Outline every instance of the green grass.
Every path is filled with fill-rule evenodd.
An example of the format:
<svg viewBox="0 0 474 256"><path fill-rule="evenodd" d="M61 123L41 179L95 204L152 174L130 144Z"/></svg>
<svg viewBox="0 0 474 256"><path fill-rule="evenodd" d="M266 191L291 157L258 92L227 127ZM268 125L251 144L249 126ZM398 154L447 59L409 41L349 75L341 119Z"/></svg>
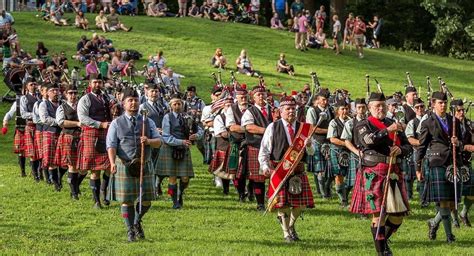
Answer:
<svg viewBox="0 0 474 256"><path fill-rule="evenodd" d="M179 211L172 210L170 201L166 198L158 200L144 219L144 227L147 237L146 241L130 244L125 242L125 229L117 203L100 211L92 209L91 193L85 181L82 187L83 195L79 201L70 201L67 185L59 194L43 183L35 184L31 177L20 178L15 156L11 153L13 126L7 136L0 137L0 254L196 254L200 255L251 254L274 255L280 254L351 255L369 255L374 253L368 220L363 220L339 208L336 200L326 201L316 198L316 209L305 211L304 220L298 220L297 227L303 242L289 245L282 242L281 231L274 215L263 216L255 211L255 204L239 204L234 190L227 198L220 191L212 186L211 178L196 151L193 151L196 176L191 182L185 198L185 208ZM405 82L405 71L410 71L416 84L424 84L425 75L433 77L442 76L450 86L454 94L461 97L472 97L474 80L472 62L386 50L367 50L365 59L359 60L353 51L345 51L342 56L334 56L330 50L313 51L302 53L293 49L291 33L273 31L260 27L237 24L225 24L193 19L155 19L144 17L123 17L125 24L135 26L132 33L111 33L106 35L113 39L116 48L135 48L146 56L163 49L170 65L179 73L186 75L183 85L196 84L201 95L208 100L207 92L212 83L209 61L216 47L222 47L230 62L234 61L242 47L247 48L256 68L262 71L268 84L273 86L279 80L286 90L299 88L309 80L309 71L318 71L322 85L331 88L347 88L356 96L365 96L364 75L368 73L379 80L387 92L402 90ZM433 215L434 209L421 209L416 201L412 201L412 213L392 240L392 249L398 255L465 255L472 254L474 235L471 229L463 228L454 231L457 237L456 244L448 245L444 242L444 231L440 228L437 241L428 241L425 221ZM51 53L64 50L71 55L82 32L73 28L57 28L36 18L30 13L15 13L16 26L23 48L33 52L37 41L44 41ZM279 52L285 52L289 62L295 65L298 74L294 79L274 72L275 62ZM238 80L254 86L256 79L237 75ZM2 102L0 109L1 117L10 106ZM6 89L2 87L0 92L4 93Z"/></svg>

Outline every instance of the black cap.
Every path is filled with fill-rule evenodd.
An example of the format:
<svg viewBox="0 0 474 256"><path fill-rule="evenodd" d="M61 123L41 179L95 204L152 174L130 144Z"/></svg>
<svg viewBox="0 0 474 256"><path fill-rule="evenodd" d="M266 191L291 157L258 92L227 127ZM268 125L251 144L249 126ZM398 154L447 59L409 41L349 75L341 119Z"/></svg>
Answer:
<svg viewBox="0 0 474 256"><path fill-rule="evenodd" d="M187 89L188 93L190 90L192 92L196 92L196 87L192 85L190 86L188 86Z"/></svg>
<svg viewBox="0 0 474 256"><path fill-rule="evenodd" d="M59 86L59 84L55 83L51 83L47 84L47 86L48 90L53 89L57 89L61 88Z"/></svg>
<svg viewBox="0 0 474 256"><path fill-rule="evenodd" d="M407 94L413 92L417 92L416 88L412 86L408 86L407 88L406 86L405 94Z"/></svg>
<svg viewBox="0 0 474 256"><path fill-rule="evenodd" d="M453 107L460 106L464 106L464 102L460 99L455 99L457 100L452 100L451 102L451 106Z"/></svg>
<svg viewBox="0 0 474 256"><path fill-rule="evenodd" d="M31 82L37 82L35 78L30 76L31 77L28 77L25 81L25 85Z"/></svg>
<svg viewBox="0 0 474 256"><path fill-rule="evenodd" d="M76 91L78 90L77 86L76 86L72 84L68 84L65 89L65 92L70 91Z"/></svg>
<svg viewBox="0 0 474 256"><path fill-rule="evenodd" d="M384 94L382 93L372 92L370 95L369 99L368 100L369 102L376 101L384 101L386 100Z"/></svg>
<svg viewBox="0 0 474 256"><path fill-rule="evenodd" d="M420 98L415 98L413 102L413 104L414 106L422 104L424 104L423 100Z"/></svg>
<svg viewBox="0 0 474 256"><path fill-rule="evenodd" d="M324 88L325 89L321 89L317 94L317 96L319 96L324 97L328 99L330 97L330 93L328 89Z"/></svg>
<svg viewBox="0 0 474 256"><path fill-rule="evenodd" d="M132 88L128 87L127 87L122 90L123 96L123 100L124 100L128 97L133 97L138 98L139 96L137 91Z"/></svg>
<svg viewBox="0 0 474 256"><path fill-rule="evenodd" d="M221 93L222 92L222 88L217 86L214 86L213 91L212 89L212 94Z"/></svg>
<svg viewBox="0 0 474 256"><path fill-rule="evenodd" d="M334 106L337 108L342 107L348 106L347 105L346 101L342 100L337 100Z"/></svg>
<svg viewBox="0 0 474 256"><path fill-rule="evenodd" d="M438 91L435 92L434 91L431 98L433 99L447 101L447 95L445 93Z"/></svg>
<svg viewBox="0 0 474 256"><path fill-rule="evenodd" d="M364 104L366 104L366 100L363 98L356 98L355 103L355 105L362 104L366 105Z"/></svg>

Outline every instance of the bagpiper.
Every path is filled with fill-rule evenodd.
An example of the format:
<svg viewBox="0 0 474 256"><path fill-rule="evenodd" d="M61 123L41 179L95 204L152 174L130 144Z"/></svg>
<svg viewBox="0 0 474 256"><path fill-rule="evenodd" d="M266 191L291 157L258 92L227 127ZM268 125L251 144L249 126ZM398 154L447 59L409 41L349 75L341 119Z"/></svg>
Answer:
<svg viewBox="0 0 474 256"><path fill-rule="evenodd" d="M20 168L21 174L22 177L26 177L25 166L26 162L25 151L25 133L26 119L21 118L20 107L20 101L21 95L16 95L16 101L12 105L9 111L5 115L3 120L2 133L3 135L7 134L8 130L8 123L11 119L15 118L15 130L13 148L13 153L17 155L18 159L18 163Z"/></svg>
<svg viewBox="0 0 474 256"><path fill-rule="evenodd" d="M428 235L430 240L436 239L436 235L439 224L442 220L445 231L447 243L451 243L455 241L455 237L452 232L451 223L451 210L455 210L455 184L447 179L447 168L453 163L452 148L452 144L456 145L456 152L462 152L459 150L460 142L457 137L460 133L460 126L458 121L453 132L453 117L447 113L448 106L447 95L443 92L434 92L431 98L433 102L433 108L426 119L421 122L417 163L417 176L421 179L426 178L428 181L426 185L429 186L429 202L439 203L439 207L437 215L428 221ZM429 164L429 173L428 177L423 177L422 170L422 160L427 157ZM460 189L456 192L460 193Z"/></svg>
<svg viewBox="0 0 474 256"><path fill-rule="evenodd" d="M258 153L262 138L266 128L272 121L272 110L270 105L266 103L267 93L266 88L260 85L254 87L252 91L254 104L248 108L242 116L241 123L245 130L246 146L246 160L244 164L246 164L245 173L248 173L248 179L253 182L253 188L257 204L257 211L265 211L265 180L266 178L261 171L258 159Z"/></svg>
<svg viewBox="0 0 474 256"><path fill-rule="evenodd" d="M197 94L196 90L196 86L192 85L191 85L187 87L185 100L184 111L186 113L192 117L199 121L201 117L203 110L206 105L203 100L198 97ZM204 140L203 142L204 136L203 138L197 141L196 142L196 146L203 156L204 159L205 157L205 153ZM198 124L201 125L203 124Z"/></svg>
<svg viewBox="0 0 474 256"><path fill-rule="evenodd" d="M259 151L258 159L262 170L266 177L270 177L276 170L276 168L281 161L285 161L284 156L287 151L293 144L302 124L297 119L296 107L297 105L296 100L292 97L284 96L280 102L280 109L281 119L269 124L264 133ZM278 213L278 217L283 231L284 240L287 242L292 242L300 240L295 228L295 224L302 211L306 208L314 208L314 202L311 188L305 170L304 163L300 162L295 164L294 170L277 195L277 202L274 206ZM307 138L305 142L307 151L310 154L314 152L314 148L310 138Z"/></svg>
<svg viewBox="0 0 474 256"><path fill-rule="evenodd" d="M138 113L139 109L139 97L137 92L131 88L125 88L123 94L123 104L125 112L119 117L111 122L107 135L107 148L112 177L112 184L110 188L110 199L120 202L122 218L123 218L127 229L127 237L129 242L133 242L137 239L144 239L145 236L142 225L142 219L151 207L151 202L155 196L154 189L153 168L153 164L151 160L151 147L160 147L162 140L156 128L154 121ZM140 144L145 148L142 151ZM143 167L143 173L140 172ZM135 201L138 201L135 207Z"/></svg>
<svg viewBox="0 0 474 256"><path fill-rule="evenodd" d="M179 94L173 94L169 104L170 104L171 111L164 116L162 126L162 134L164 143L160 150L159 159L160 165L156 166L158 175L168 177L169 181L168 189L168 193L171 197L173 202L173 209L180 209L183 205L183 194L189 183L189 179L194 177L194 172L191 157L191 153L190 148L193 142L199 139L203 134L203 130L194 123L191 128L183 115L183 102ZM180 179L179 189L177 183L177 179Z"/></svg>
<svg viewBox="0 0 474 256"><path fill-rule="evenodd" d="M100 196L101 192L104 196L104 204L108 206L109 202L105 195L108 186L109 180L110 163L107 155L106 146L106 140L107 130L112 120L109 105L110 97L102 91L103 85L103 81L98 77L90 79L89 86L91 91L83 96L78 103L77 110L79 121L81 124L81 133L78 154L77 170L82 171L91 171L90 180L90 185L95 203L94 208L101 208ZM104 172L103 177L104 181L101 186L100 173L102 170Z"/></svg>
<svg viewBox="0 0 474 256"><path fill-rule="evenodd" d="M68 183L70 187L70 195L72 199L78 200L80 192L80 185L87 174L87 172L80 172L76 169L78 154L78 147L81 130L81 124L78 117L77 111L78 91L76 86L72 85L68 85L65 89L64 92L66 100L61 104L59 106L56 112L56 123L62 128L61 133L59 136L55 154L54 162L56 166L67 168L68 172Z"/></svg>
<svg viewBox="0 0 474 256"><path fill-rule="evenodd" d="M402 223L403 217L409 213L409 204L402 172L400 168L401 158L412 150L403 131L402 124L385 117L387 112L384 93L376 93L372 92L369 98L368 108L371 115L367 118L357 123L356 129L358 142L361 147L362 156L361 161L361 169L357 174L356 183L352 197L350 211L359 214L372 214L371 230L373 235L375 248L378 255L393 255L387 243L388 239L398 230Z"/></svg>

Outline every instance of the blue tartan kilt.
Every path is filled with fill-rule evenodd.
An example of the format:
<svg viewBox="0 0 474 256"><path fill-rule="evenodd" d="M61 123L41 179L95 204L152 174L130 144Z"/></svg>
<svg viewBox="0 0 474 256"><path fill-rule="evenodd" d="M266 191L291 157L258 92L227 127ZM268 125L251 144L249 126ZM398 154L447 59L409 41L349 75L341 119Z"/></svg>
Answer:
<svg viewBox="0 0 474 256"><path fill-rule="evenodd" d="M359 166L359 157L355 154L351 152L350 154L350 158L349 165L347 173L345 180L346 184L348 187L352 187L355 185L355 181L356 177L357 169Z"/></svg>
<svg viewBox="0 0 474 256"><path fill-rule="evenodd" d="M410 158L403 158L402 161L401 165L404 178L406 181L415 180L416 178L416 171L415 162L413 161L413 157L412 155L408 157Z"/></svg>
<svg viewBox="0 0 474 256"><path fill-rule="evenodd" d="M445 178L446 173L446 169L445 165L440 167L430 167L429 180L430 189L429 194L429 202L451 201L455 201L454 184L450 182ZM458 195L459 193L458 199L460 199L460 195L461 187L458 183Z"/></svg>
<svg viewBox="0 0 474 256"><path fill-rule="evenodd" d="M158 159L157 165L155 166L157 174L161 176L172 177L194 177L193 164L192 166L191 153L188 147L185 153L184 159L180 160L176 160L172 158L172 152L173 150L171 146L164 144L160 149L160 153Z"/></svg>
<svg viewBox="0 0 474 256"><path fill-rule="evenodd" d="M328 168L329 162L329 161L325 159L325 158L321 153L320 149L321 145L319 143L317 147L316 145L315 151L313 156L308 156L309 159L310 157L310 164L308 164L308 171L311 172L315 173L324 172Z"/></svg>
<svg viewBox="0 0 474 256"><path fill-rule="evenodd" d="M330 153L330 167L332 176L340 175L345 176L346 176L348 171L348 167L343 167L339 165L338 160L338 156L339 154L342 150L344 150L339 147L331 144L330 147L331 148Z"/></svg>
<svg viewBox="0 0 474 256"><path fill-rule="evenodd" d="M152 148L151 160L152 164L152 171L154 175L158 175L157 168L159 162L160 148Z"/></svg>
<svg viewBox="0 0 474 256"><path fill-rule="evenodd" d="M474 196L474 174L471 166L469 166L470 172L471 175L469 180L466 182L462 184L462 195L465 196Z"/></svg>
<svg viewBox="0 0 474 256"><path fill-rule="evenodd" d="M116 162L117 172L113 175L111 177L109 189L109 199L120 202L134 202L139 199L140 185L140 177L135 177L129 176L126 171L126 168L117 157ZM155 199L154 183L153 172L153 166L151 161L148 161L145 165L144 171L143 182L143 201L151 201Z"/></svg>

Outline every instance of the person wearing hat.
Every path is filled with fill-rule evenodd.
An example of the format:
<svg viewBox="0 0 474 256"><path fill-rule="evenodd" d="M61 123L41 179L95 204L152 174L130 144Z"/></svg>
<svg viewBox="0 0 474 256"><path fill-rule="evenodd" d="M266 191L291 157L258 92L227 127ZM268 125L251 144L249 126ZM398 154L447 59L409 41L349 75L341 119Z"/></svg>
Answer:
<svg viewBox="0 0 474 256"><path fill-rule="evenodd" d="M205 164L210 164L212 159L213 151L213 146L215 143L215 139L213 135L213 122L214 116L212 112L212 105L219 100L222 93L222 87L214 86L211 92L211 104L205 106L202 111L201 120L200 120L203 125L204 129L204 144L205 152L203 162ZM220 187L222 185L219 178L214 179L217 187Z"/></svg>
<svg viewBox="0 0 474 256"><path fill-rule="evenodd" d="M398 108L400 103L397 99L393 97L390 97L386 99L387 112L386 117L393 120L394 122L397 117Z"/></svg>
<svg viewBox="0 0 474 256"><path fill-rule="evenodd" d="M427 177L429 189L429 202L439 203L439 213L435 218L428 220L429 236L430 241L436 239L436 233L440 223L442 220L445 231L447 243L451 243L455 241L455 237L452 232L451 227L451 218L450 213L455 207L455 196L454 183L447 180L446 176L447 168L453 163L452 148L453 145L459 147L461 143L458 137L461 133L459 122L456 122L455 131L453 131L453 117L447 113L447 97L445 93L441 92L434 92L431 97L434 102L432 111L429 113L427 119L421 122L421 126L419 138L419 147L417 153L417 176L419 180L424 180L423 173L421 172L422 160L427 156L429 163L429 176ZM460 152L463 150L457 147L456 152ZM460 186L458 186L458 194L460 191Z"/></svg>
<svg viewBox="0 0 474 256"><path fill-rule="evenodd" d="M413 196L413 182L416 178L416 170L415 166L416 160L416 152L418 148L419 144L419 134L415 132L420 124L421 119L425 113L425 104L421 98L416 98L413 102L414 107L416 116L412 120L408 121L407 126L405 130L405 134L407 137L409 142L412 146L414 153L410 157L407 162L407 166L403 169L408 171L404 173L404 177L407 188L408 197L411 199ZM419 192L422 196L422 186L419 186ZM420 198L422 205L424 201L422 197Z"/></svg>
<svg viewBox="0 0 474 256"><path fill-rule="evenodd" d="M22 118L26 120L25 135L25 157L30 158L32 171L31 171L35 180L39 181L39 175L41 172L41 163L40 165L41 158L38 153L38 148L35 142L35 135L37 126L33 120L34 116L33 111L33 107L38 100L36 93L36 81L32 79L28 79L24 84L26 88L24 95L20 99L20 114Z"/></svg>
<svg viewBox="0 0 474 256"><path fill-rule="evenodd" d="M401 124L386 117L387 111L384 94L372 92L369 98L368 108L371 115L367 118L357 123L355 129L357 132L357 144L361 145L361 167L352 197L350 211L357 214L372 215L371 230L373 235L375 248L378 255L392 255L391 251L387 243L388 239L398 230L402 223L404 216L408 214L409 210L409 204L402 172L400 168L401 158L407 155L412 150L406 137L403 132L403 128ZM387 178L389 183L388 194L384 195ZM384 208L384 212L382 213L382 203L385 203ZM386 201L382 200L386 195Z"/></svg>
<svg viewBox="0 0 474 256"><path fill-rule="evenodd" d="M270 177L278 164L283 158L285 153L293 142L302 123L296 120L296 101L293 97L285 96L280 100L280 107L281 119L270 123L264 132L258 156L258 161L263 172L266 177ZM295 223L303 210L307 208L314 208L313 194L306 174L303 162L299 162L292 175L290 175L289 180L295 177L301 181L301 191L298 193L290 192L290 186L285 183L277 195L278 201L274 207L277 211L278 218L282 228L285 242L292 242L300 240L295 228ZM306 139L306 151L310 154L314 152L314 147L311 139Z"/></svg>
<svg viewBox="0 0 474 256"><path fill-rule="evenodd" d="M345 178L348 173L349 161L349 157L346 159L342 159L342 155L350 156L349 152L346 147L344 140L341 139L341 136L344 129L345 123L350 119L348 115L349 111L348 106L344 100L338 100L334 106L336 117L330 121L328 128L327 138L331 142L330 149L330 160L331 176L335 177L336 192L338 196L340 201L341 207L347 207L348 203L347 193L346 189Z"/></svg>
<svg viewBox="0 0 474 256"><path fill-rule="evenodd" d="M349 194L354 186L355 184L358 169L360 168L361 146L358 141L358 134L355 128L357 124L366 118L366 114L367 110L366 102L364 98L358 98L354 101L355 111L355 117L352 118L346 121L340 139L344 141L345 147L351 151L350 159L348 168L348 172L345 178L346 192L346 198L349 198Z"/></svg>
<svg viewBox="0 0 474 256"><path fill-rule="evenodd" d="M267 92L264 86L255 86L252 91L254 104L247 109L243 115L241 120L241 124L244 128L247 147L246 148L246 169L242 172L248 175L248 180L253 181L253 188L257 203L257 211L265 211L265 180L266 178L261 171L258 159L258 154L262 137L267 126L273 121L272 118L271 106L265 102Z"/></svg>
<svg viewBox="0 0 474 256"><path fill-rule="evenodd" d="M405 119L406 123L407 123L415 118L416 116L415 101L418 97L417 91L415 87L411 86L407 86L405 92L405 97L406 103L402 105L403 110L405 114Z"/></svg>
<svg viewBox="0 0 474 256"><path fill-rule="evenodd" d="M228 163L228 158L227 154L230 146L229 139L229 133L225 124L226 120L225 115L226 111L230 108L234 101L232 97L228 96L224 101L224 106L216 116L213 122L214 135L216 140L215 149L209 168L210 173L214 173L219 170L222 173L229 174ZM225 178L221 177L223 190L224 195L229 195L229 190L230 180ZM218 176L217 174L214 175Z"/></svg>
<svg viewBox="0 0 474 256"><path fill-rule="evenodd" d="M246 153L245 136L245 127L242 126L242 116L250 106L248 100L248 94L247 90L241 87L237 87L235 90L235 94L236 102L231 105L225 113L225 121L227 129L229 130L230 136L229 140L231 149L228 155L228 160L229 172L236 175L234 182L234 184L237 189L239 196L239 201L244 202L247 196L252 200L254 199L252 181L249 180L247 189L248 193L246 193L247 174L245 171L246 156L242 153Z"/></svg>
<svg viewBox="0 0 474 256"><path fill-rule="evenodd" d="M297 120L301 122L305 122L305 120L307 109L307 105L309 98L309 97L304 91L297 93L297 109L296 107L297 115Z"/></svg>
<svg viewBox="0 0 474 256"><path fill-rule="evenodd" d="M90 79L89 86L90 92L80 98L77 108L78 117L81 124L81 133L78 151L78 159L76 168L80 171L91 171L90 181L90 185L95 203L94 208L101 208L100 194L102 191L104 198L104 204L108 206L109 202L105 195L109 182L109 177L110 163L107 155L106 144L106 140L107 130L112 120L111 112L109 107L110 103L109 95L102 91L103 87L103 81L99 78ZM104 182L101 185L100 174L102 170Z"/></svg>
<svg viewBox="0 0 474 256"><path fill-rule="evenodd" d="M42 140L42 149L43 154L42 161L42 167L47 169L55 187L56 191L60 191L62 187L62 176L65 174L66 170L54 164L54 158L58 139L61 129L56 122L56 111L60 104L59 96L60 98L59 86L56 84L48 84L48 88L47 92L48 98L39 105L39 115L43 125Z"/></svg>
<svg viewBox="0 0 474 256"><path fill-rule="evenodd" d="M183 205L183 196L184 190L188 187L190 178L194 177L194 172L191 157L191 153L190 148L192 144L203 136L202 128L194 124L191 128L188 121L183 115L183 101L180 95L176 94L171 97L170 104L171 111L164 116L162 126L162 134L164 142L160 150L159 159L160 165L157 167L159 175L168 177L169 181L168 189L168 193L171 197L173 202L173 209L180 209ZM180 179L179 189L177 183L177 179Z"/></svg>
<svg viewBox="0 0 474 256"><path fill-rule="evenodd" d="M33 106L33 122L36 126L34 137L35 149L37 153L40 160L39 164L40 170L38 171L40 178L43 176L48 184L52 185L53 184L51 175L48 168L43 168L41 163L43 156L43 132L46 126L42 122L39 113L39 107L42 102L48 100L48 85L50 85L46 83L42 83L39 89L40 93L39 97L41 97ZM43 175L40 174L43 173Z"/></svg>
<svg viewBox="0 0 474 256"><path fill-rule="evenodd" d="M196 94L196 87L193 85L187 87L186 98L184 108L184 112L185 112L192 117L193 117L196 122L200 122L201 117L202 113L203 110L206 105L203 100L199 98ZM205 152L204 141L200 140L196 142L196 145L199 150L203 156L204 158L205 156Z"/></svg>
<svg viewBox="0 0 474 256"><path fill-rule="evenodd" d="M314 136L318 144L315 152L310 162L309 171L313 173L315 176L317 192L320 193L323 198L330 198L331 194L331 179L325 173L328 167L328 163L329 155L324 155L322 151L323 144L329 145L329 141L327 138L329 123L334 117L334 113L329 107L328 100L330 96L329 90L325 89L321 89L313 100L313 105L308 110L306 116L306 122L315 125L318 123L320 114L323 112L327 114L327 119L321 122L315 132Z"/></svg>
<svg viewBox="0 0 474 256"><path fill-rule="evenodd" d="M474 144L472 130L472 125L471 120L467 119L465 115L466 111L464 104L462 100L452 100L451 105L455 114L454 114L457 120L460 124L461 129L461 133L459 137L462 138L463 149L462 154L462 165L467 167L469 170L471 178L466 182L462 184L462 196L464 196L463 204L463 208L459 214L459 216L464 225L471 228L471 224L468 215L468 213L474 201L474 181L471 160L472 152L474 152Z"/></svg>
<svg viewBox="0 0 474 256"><path fill-rule="evenodd" d="M159 132L161 132L162 123L164 116L168 110L168 106L164 104L164 102L160 96L160 87L156 84L148 84L146 92L146 100L140 106L140 111L147 109L148 113L147 117L152 120L153 120ZM155 169L155 190L157 193L157 195L162 195L161 181L162 181L164 177L160 177L156 172L156 167ZM159 149L157 148L153 148L151 157L154 164L156 166L160 163L158 163Z"/></svg>
<svg viewBox="0 0 474 256"><path fill-rule="evenodd" d="M120 202L121 215L124 220L127 230L127 237L129 242L133 242L137 239L144 239L145 236L142 225L142 218L151 207L151 202L155 196L153 182L153 164L151 158L151 148L159 148L162 144L162 140L153 120L143 116L139 111L139 97L137 92L131 88L125 88L123 98L124 114L112 121L107 133L107 144L108 159L110 163L110 171L112 175L112 182L110 188L110 199ZM143 178L142 186L140 178L141 166L143 166ZM144 156L141 156L141 146L144 146ZM135 207L135 201L138 201Z"/></svg>
<svg viewBox="0 0 474 256"><path fill-rule="evenodd" d="M77 162L78 146L81 130L80 131L81 124L79 121L77 113L77 97L78 91L76 86L72 85L68 85L65 90L66 101L59 105L56 111L56 122L58 126L62 128L61 133L59 136L55 153L54 164L59 167L66 167L68 171L68 182L71 190L70 194L72 199L77 200L79 199L79 190L81 182L86 176L87 172L79 173L76 168Z"/></svg>

